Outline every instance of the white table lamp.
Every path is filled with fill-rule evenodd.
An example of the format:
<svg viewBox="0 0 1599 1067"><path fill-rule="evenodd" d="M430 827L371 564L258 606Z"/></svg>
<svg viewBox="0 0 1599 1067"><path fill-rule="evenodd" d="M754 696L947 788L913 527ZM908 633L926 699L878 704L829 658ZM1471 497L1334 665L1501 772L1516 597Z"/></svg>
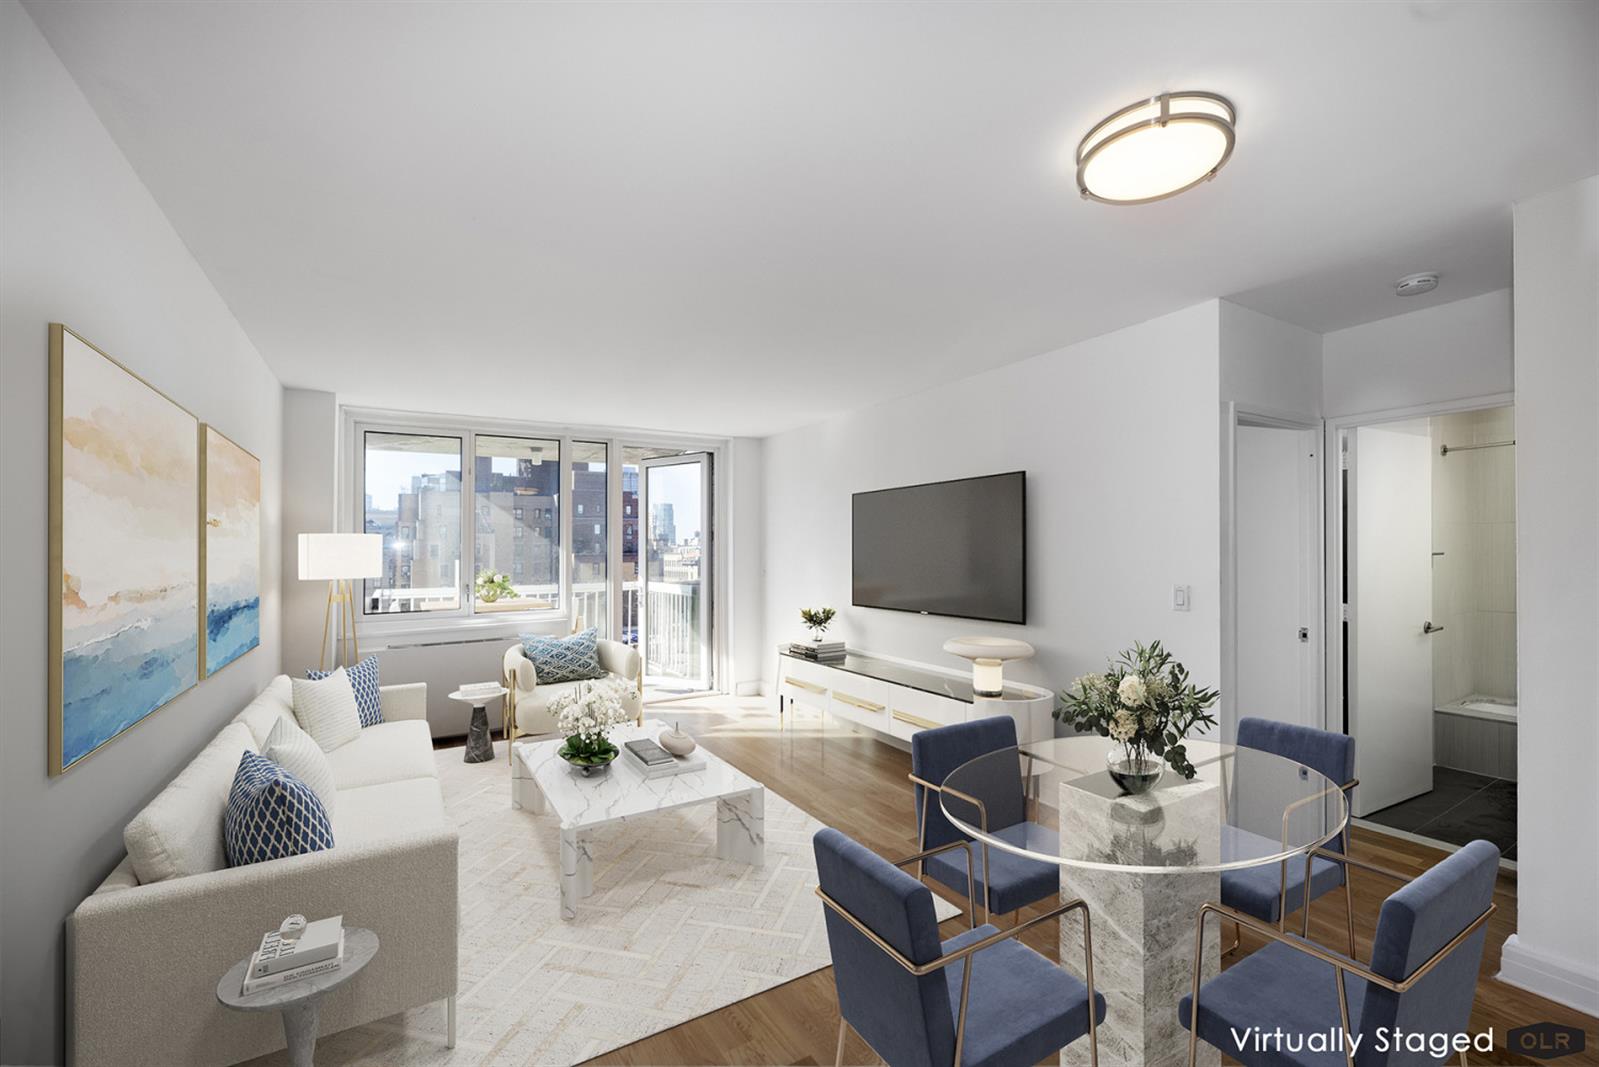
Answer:
<svg viewBox="0 0 1599 1067"><path fill-rule="evenodd" d="M298 577L302 580L320 580L329 583L320 656L320 669L327 670L327 650L330 624L335 602L339 604L339 630L336 637L335 664L342 650L346 666L359 661L359 651L355 628L355 607L351 580L382 577L382 536L378 534L350 533L303 533L298 535Z"/></svg>
<svg viewBox="0 0 1599 1067"><path fill-rule="evenodd" d="M998 698L1003 697L1003 663L1008 660L1031 658L1034 654L1034 648L1026 642L1014 639L979 636L970 636L949 639L943 646L944 651L972 661L974 694L979 697Z"/></svg>

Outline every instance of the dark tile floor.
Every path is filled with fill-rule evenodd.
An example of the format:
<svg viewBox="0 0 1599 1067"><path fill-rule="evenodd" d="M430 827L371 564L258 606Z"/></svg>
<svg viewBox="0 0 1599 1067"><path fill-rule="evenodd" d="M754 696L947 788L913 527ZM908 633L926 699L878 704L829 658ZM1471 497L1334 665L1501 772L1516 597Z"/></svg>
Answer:
<svg viewBox="0 0 1599 1067"><path fill-rule="evenodd" d="M1516 856L1517 795L1515 781L1488 777L1438 765L1434 770L1434 789L1364 817L1368 821L1456 845L1462 845L1479 838L1489 840L1500 849L1505 859L1514 860Z"/></svg>

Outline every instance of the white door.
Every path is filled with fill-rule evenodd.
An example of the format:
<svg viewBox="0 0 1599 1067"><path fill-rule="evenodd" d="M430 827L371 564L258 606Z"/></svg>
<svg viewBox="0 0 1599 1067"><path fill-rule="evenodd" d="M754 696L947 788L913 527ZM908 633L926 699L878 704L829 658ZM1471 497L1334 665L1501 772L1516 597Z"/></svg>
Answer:
<svg viewBox="0 0 1599 1067"><path fill-rule="evenodd" d="M1316 431L1289 427L1240 424L1235 435L1234 527L1235 545L1236 668L1231 699L1232 722L1246 715L1321 728L1318 661L1319 635L1320 537L1317 502Z"/></svg>
<svg viewBox="0 0 1599 1067"><path fill-rule="evenodd" d="M1433 789L1433 658L1427 629L1432 609L1432 446L1425 419L1357 428L1348 436L1348 501L1350 508L1347 568L1349 604L1349 728L1356 745L1355 815L1364 815Z"/></svg>
<svg viewBox="0 0 1599 1067"><path fill-rule="evenodd" d="M693 453L643 461L640 508L643 543L640 553L642 602L640 621L645 683L654 689L675 692L700 692L711 687L710 625L711 607L711 455Z"/></svg>

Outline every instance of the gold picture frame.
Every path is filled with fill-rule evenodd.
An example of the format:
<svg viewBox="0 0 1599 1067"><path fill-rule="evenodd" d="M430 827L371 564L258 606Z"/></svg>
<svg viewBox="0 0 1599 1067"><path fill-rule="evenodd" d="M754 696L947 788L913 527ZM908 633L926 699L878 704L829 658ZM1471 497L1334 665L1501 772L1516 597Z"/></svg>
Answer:
<svg viewBox="0 0 1599 1067"><path fill-rule="evenodd" d="M204 681L260 646L260 460L209 423L199 424L199 530L198 627L199 678ZM218 589L218 577L225 568L227 587ZM219 595L229 598L218 604Z"/></svg>
<svg viewBox="0 0 1599 1067"><path fill-rule="evenodd" d="M199 626L187 597L198 596L201 559L199 470L200 420L146 380L63 324L49 325L49 413L48 774L65 773L199 683Z"/></svg>

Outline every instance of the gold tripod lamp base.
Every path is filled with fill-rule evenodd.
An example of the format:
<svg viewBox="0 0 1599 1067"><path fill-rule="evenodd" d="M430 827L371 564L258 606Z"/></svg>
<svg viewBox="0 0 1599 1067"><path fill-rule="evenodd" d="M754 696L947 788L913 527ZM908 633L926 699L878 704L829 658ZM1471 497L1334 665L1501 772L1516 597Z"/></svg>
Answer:
<svg viewBox="0 0 1599 1067"><path fill-rule="evenodd" d="M328 670L327 662L330 627L336 604L339 622L338 631L335 635L334 655L335 667L342 657L344 666L350 666L358 662L360 657L355 625L355 610L352 585L347 579L329 581L321 646L320 670Z"/></svg>
<svg viewBox="0 0 1599 1067"><path fill-rule="evenodd" d="M320 580L328 582L320 656L320 671L328 670L328 648L333 616L337 609L339 622L333 652L335 666L341 658L345 666L351 666L360 659L356 633L356 608L352 581L382 577L382 536L377 534L332 533L302 533L298 535L299 577L303 580Z"/></svg>

